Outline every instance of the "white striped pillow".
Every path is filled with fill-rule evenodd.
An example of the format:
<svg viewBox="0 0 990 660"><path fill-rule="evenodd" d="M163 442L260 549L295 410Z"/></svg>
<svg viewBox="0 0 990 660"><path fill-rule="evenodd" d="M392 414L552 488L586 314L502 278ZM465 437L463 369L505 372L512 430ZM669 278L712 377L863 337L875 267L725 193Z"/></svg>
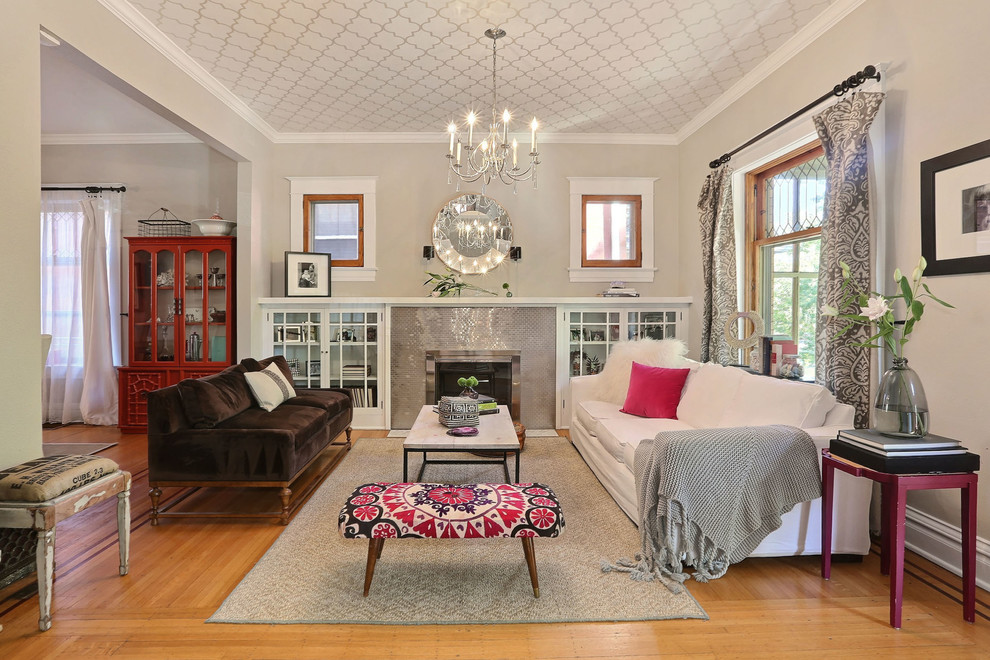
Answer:
<svg viewBox="0 0 990 660"><path fill-rule="evenodd" d="M262 371L250 372L245 373L245 378L250 389L259 406L269 412L285 401L296 396L293 386L285 377L276 364L272 363Z"/></svg>

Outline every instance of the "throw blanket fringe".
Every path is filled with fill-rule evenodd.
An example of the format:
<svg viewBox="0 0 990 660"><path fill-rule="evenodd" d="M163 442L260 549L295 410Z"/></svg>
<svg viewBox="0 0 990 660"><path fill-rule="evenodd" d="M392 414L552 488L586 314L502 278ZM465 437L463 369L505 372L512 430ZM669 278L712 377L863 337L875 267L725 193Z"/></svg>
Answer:
<svg viewBox="0 0 990 660"><path fill-rule="evenodd" d="M643 440L636 449L634 467L639 505L642 551L635 560L619 559L614 565L602 560L602 571L628 572L634 581L658 580L675 593L680 593L688 576L683 567L693 566L695 580L705 582L725 575L730 564L743 560L769 533L781 526L781 516L798 503L813 500L821 495L820 471L814 443L804 430L775 424L771 426L703 429L659 433L654 440Z"/></svg>

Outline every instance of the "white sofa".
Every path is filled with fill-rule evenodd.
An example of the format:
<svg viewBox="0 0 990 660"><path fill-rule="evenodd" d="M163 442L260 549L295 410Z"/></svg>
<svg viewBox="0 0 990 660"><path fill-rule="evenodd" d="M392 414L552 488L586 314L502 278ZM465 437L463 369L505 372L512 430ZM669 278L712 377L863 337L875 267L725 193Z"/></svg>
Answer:
<svg viewBox="0 0 990 660"><path fill-rule="evenodd" d="M701 428L785 424L802 428L813 438L819 454L840 429L853 427L853 407L835 402L832 394L819 385L782 380L749 373L739 368L693 362L679 358L672 364L654 364L650 366L688 367L692 369L683 388L675 419L652 419L633 416L620 412L626 389L613 386L603 391L605 381L620 382L615 373L572 378L566 408L570 410L570 439L603 485L627 515L638 524L638 506L632 467L636 448L643 439L652 438L661 431ZM832 553L866 555L869 550L869 508L872 489L870 481L835 472ZM796 506L784 516L782 526L766 537L750 556L785 556L821 553L821 498ZM628 374L628 363L616 367ZM606 370L611 369L614 351L606 365Z"/></svg>

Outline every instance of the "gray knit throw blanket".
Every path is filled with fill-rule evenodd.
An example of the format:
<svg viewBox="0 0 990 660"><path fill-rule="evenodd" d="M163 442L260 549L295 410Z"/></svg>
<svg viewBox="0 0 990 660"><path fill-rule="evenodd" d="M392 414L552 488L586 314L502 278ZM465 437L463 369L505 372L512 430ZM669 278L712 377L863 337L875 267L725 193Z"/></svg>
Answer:
<svg viewBox="0 0 990 660"><path fill-rule="evenodd" d="M633 580L659 580L675 593L680 593L688 576L683 566L695 567L694 579L703 582L723 576L730 565L746 558L769 533L781 526L781 516L798 503L812 500L821 496L821 480L817 453L813 441L802 429L782 425L660 432L654 440L642 440L635 452L635 481L638 495L642 551L634 560L621 559L614 565L602 561L602 570L628 572Z"/></svg>

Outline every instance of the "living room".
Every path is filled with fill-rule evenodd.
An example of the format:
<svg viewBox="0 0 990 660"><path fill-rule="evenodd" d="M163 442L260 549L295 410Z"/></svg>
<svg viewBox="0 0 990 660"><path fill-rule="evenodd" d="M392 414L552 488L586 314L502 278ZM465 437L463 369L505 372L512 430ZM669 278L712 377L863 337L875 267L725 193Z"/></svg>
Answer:
<svg viewBox="0 0 990 660"><path fill-rule="evenodd" d="M234 98L221 98L143 36L128 3L108 0L54 0L43 3L7 3L1 50L9 64L0 76L4 154L0 182L8 205L2 274L5 307L14 311L0 328L8 364L23 354L27 339L38 335L39 301L37 287L12 285L40 268L37 250L37 224L19 219L36 217L42 183L114 182L127 185L121 233L134 236L138 220L164 205L185 218L208 217L216 210L237 222L237 357L263 357L266 344L260 300L280 297L284 290L284 253L303 246L293 227L290 177L377 177L374 281L333 280L333 298L425 298L424 272L440 265L422 259L438 209L458 193L446 180L446 125L417 138L382 124L383 136L271 134L251 123ZM800 38L748 69L742 85L714 95L716 103L693 103L689 121L655 134L585 134L548 127L541 137L539 187L520 182L517 193L492 185L486 192L503 204L513 223L513 244L523 247L523 257L476 281L491 289L508 281L515 298L566 299L596 296L608 283L570 281L570 177L654 177L652 226L655 270L651 281L634 282L643 297L693 299L687 312L689 357L700 357L704 286L696 203L711 160L750 139L869 63L883 67L882 89L887 95L874 149L878 157L879 222L886 228L885 272L912 269L922 251L919 163L985 140L988 121L982 107L989 92L963 75L985 54L981 31L989 10L978 0L933 4L919 0L842 0L830 3L796 3L815 16ZM923 377L937 434L963 439L970 450L986 456L985 416L975 404L990 396L990 385L980 376L990 365L982 344L986 314L980 305L980 272L927 280L955 309L931 311L908 345L911 364ZM59 38L74 64L167 120L162 130L187 136L170 144L59 144L41 131L42 54L38 44L38 26ZM953 572L959 568L959 505L954 492L914 493L909 502L908 544ZM33 370L0 384L6 427L0 462L9 466L41 455L40 376ZM580 640L596 635L634 635L642 646L627 647L626 654L649 655L664 650L654 642L674 626L680 635L694 636L686 622L659 622L647 632L568 625L562 656L581 656ZM956 603L930 598L944 609L932 636L912 638L915 646L949 644L960 657L975 651L965 646L985 637L986 619L978 617L974 632L961 627L935 630L944 620L959 619ZM278 533L262 524L245 533L241 526L220 528L209 547L244 541L263 552ZM738 590L762 594L761 580L774 583L774 563L760 563L745 583L711 585L728 602ZM762 147L771 152L815 133L810 118L767 138ZM135 536L134 563L162 560L154 552L155 535ZM760 615L809 606L786 588ZM877 577L858 597L885 607L885 582ZM841 623L869 636L885 627L883 615L867 622L845 619ZM986 587L988 556L982 540L978 560L982 587ZM786 573L815 573L815 565L780 563ZM476 56L477 78L487 85L487 53ZM240 555L228 572L245 572L257 558ZM500 653L554 655L546 645ZM541 116L540 97L516 110ZM983 496L978 528L985 531L990 510ZM893 651L901 642L886 636L876 652ZM93 582L112 579L112 572L93 570ZM443 627L425 634L434 642L446 636ZM382 646L374 654L401 654L401 648ZM132 616L123 609L111 625L122 625ZM490 26L481 23L463 27L473 34ZM458 108L473 99L453 93ZM834 610L815 610L812 616L827 619ZM207 630L193 636L235 635ZM800 588L815 589L806 574ZM528 639L543 634L533 625ZM743 166L747 151L732 162ZM891 292L894 282L876 286ZM283 644L292 632L279 631Z"/></svg>

